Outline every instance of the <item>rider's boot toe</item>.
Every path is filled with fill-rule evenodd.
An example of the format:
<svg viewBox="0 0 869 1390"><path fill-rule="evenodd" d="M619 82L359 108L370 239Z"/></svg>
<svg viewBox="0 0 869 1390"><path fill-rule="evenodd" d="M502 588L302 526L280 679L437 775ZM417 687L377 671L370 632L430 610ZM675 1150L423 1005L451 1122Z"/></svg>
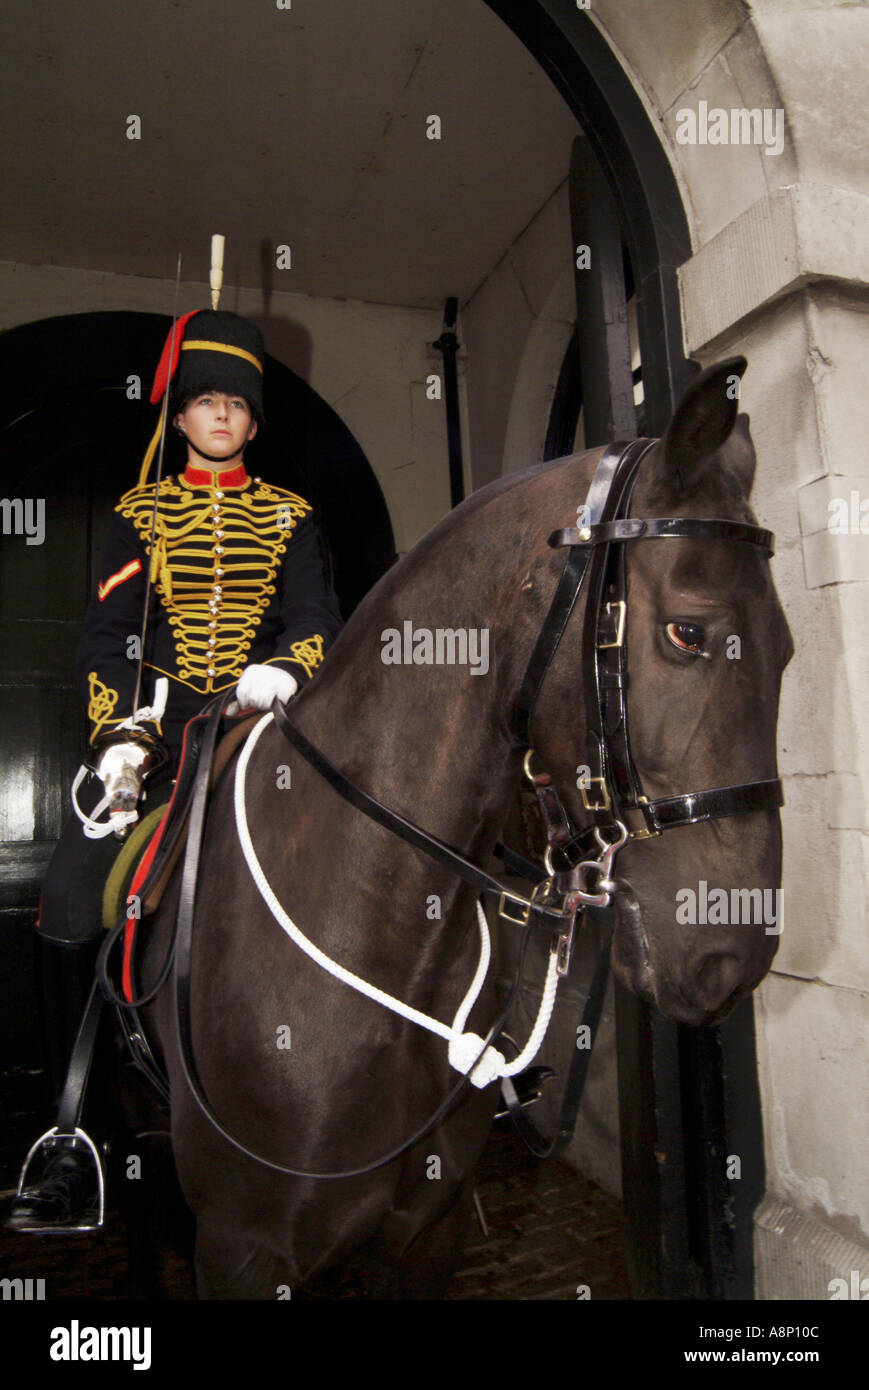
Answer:
<svg viewBox="0 0 869 1390"><path fill-rule="evenodd" d="M19 1231L74 1228L92 1225L94 1210L98 1195L94 1159L84 1147L65 1147L50 1157L38 1182L23 1190L13 1203L6 1225L10 1229Z"/></svg>

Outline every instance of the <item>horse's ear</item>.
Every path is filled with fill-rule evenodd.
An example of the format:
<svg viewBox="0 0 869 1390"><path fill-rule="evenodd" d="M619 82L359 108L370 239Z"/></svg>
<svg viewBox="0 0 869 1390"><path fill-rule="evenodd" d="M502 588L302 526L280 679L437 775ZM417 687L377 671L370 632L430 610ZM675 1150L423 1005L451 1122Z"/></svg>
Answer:
<svg viewBox="0 0 869 1390"><path fill-rule="evenodd" d="M737 419L740 380L747 366L746 358L737 356L705 369L694 378L677 407L663 441L663 463L671 478L676 481L680 491L687 493L693 491L708 460L730 437Z"/></svg>
<svg viewBox="0 0 869 1390"><path fill-rule="evenodd" d="M754 479L756 464L756 453L750 433L750 417L745 413L739 413L730 441L726 456L726 466L735 474L742 495L747 499L750 495Z"/></svg>

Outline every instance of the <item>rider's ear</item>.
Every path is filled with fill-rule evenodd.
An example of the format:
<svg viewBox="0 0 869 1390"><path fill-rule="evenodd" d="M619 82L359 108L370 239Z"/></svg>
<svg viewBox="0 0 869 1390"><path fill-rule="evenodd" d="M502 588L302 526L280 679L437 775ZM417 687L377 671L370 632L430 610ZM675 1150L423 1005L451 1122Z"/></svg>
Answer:
<svg viewBox="0 0 869 1390"><path fill-rule="evenodd" d="M708 368L696 376L679 402L663 441L663 464L681 492L688 493L694 490L711 455L724 445L732 433L737 420L740 382L747 365L746 358L737 356Z"/></svg>

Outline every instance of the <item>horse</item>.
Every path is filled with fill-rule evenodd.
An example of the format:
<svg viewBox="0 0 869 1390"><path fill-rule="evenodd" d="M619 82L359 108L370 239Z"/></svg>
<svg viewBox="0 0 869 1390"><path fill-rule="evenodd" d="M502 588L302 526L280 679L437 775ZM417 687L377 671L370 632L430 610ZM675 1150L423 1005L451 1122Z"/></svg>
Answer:
<svg viewBox="0 0 869 1390"><path fill-rule="evenodd" d="M441 1105L462 1076L450 1063L445 1040L331 976L280 929L254 880L239 842L237 761L213 792L204 829L192 944L190 1033L198 1076L212 1113L233 1137L266 1160L259 1163L228 1142L203 1113L187 1082L170 990L161 989L142 1016L170 1079L172 1145L181 1188L196 1221L195 1266L199 1298L259 1299L294 1296L325 1272L361 1256L370 1272L369 1296L417 1299L442 1296L457 1261L472 1207L474 1170L497 1108L497 1082L465 1085L450 1108ZM488 864L515 795L526 752L513 713L558 581L564 556L549 534L574 525L605 451L598 447L500 479L466 499L384 575L351 616L313 680L285 709L293 726L365 793L481 866ZM776 785L777 692L793 647L761 543L748 503L756 461L747 419L733 397L747 362L738 357L696 375L661 440L646 444L631 500L631 516L670 518L670 530L609 547L625 555L630 753L647 795L638 807L674 805L686 788ZM309 939L332 960L406 1004L449 1025L477 968L481 937L475 886L348 803L266 715L246 767L242 799L255 853L278 902ZM780 797L734 802L669 834L634 831L620 852L619 878L584 883L592 892L609 887L615 919L610 961L619 982L680 1024L719 1021L769 970L779 939L760 925L696 925L679 920L678 894L701 879L730 890L777 888L781 869ZM599 821L605 786L589 790L576 771L588 765L591 716L582 677L588 595L580 593L545 664L528 713L533 756L549 773L575 826ZM178 872L150 926L141 956L139 982L148 991L159 978L181 890ZM476 662L437 662L420 633L477 633ZM481 1044L499 1009L490 970L466 1023ZM434 1115L436 1124L390 1162L359 1174L423 1129ZM280 1166L296 1171L358 1176L290 1177Z"/></svg>

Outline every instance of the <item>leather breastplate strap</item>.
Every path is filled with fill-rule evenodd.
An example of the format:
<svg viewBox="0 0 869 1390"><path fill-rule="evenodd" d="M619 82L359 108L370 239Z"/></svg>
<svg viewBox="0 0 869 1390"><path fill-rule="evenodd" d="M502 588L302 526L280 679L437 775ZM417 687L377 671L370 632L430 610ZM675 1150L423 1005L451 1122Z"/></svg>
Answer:
<svg viewBox="0 0 869 1390"><path fill-rule="evenodd" d="M491 893L502 897L506 894L503 884L439 839L380 803L360 788L336 768L290 721L283 706L276 700L271 710L276 724L288 741L337 793L365 815L451 870L480 893ZM559 936L565 931L565 912L544 903L531 902L529 919Z"/></svg>
<svg viewBox="0 0 869 1390"><path fill-rule="evenodd" d="M211 1107L198 1072L193 1046L191 987L192 963L192 938L199 863L205 825L210 767L216 740L216 729L231 692L227 692L221 699L206 729L196 775L178 908L174 957L175 989L175 1014L180 1060L186 1082L197 1105L205 1118L234 1149L245 1157L276 1172L293 1177L321 1180L341 1180L366 1175L390 1164L414 1147L443 1121L464 1091L471 1085L470 1076L466 1074L454 1085L430 1119L404 1142L372 1162L350 1169L327 1171L294 1168L277 1162L248 1147L224 1125ZM523 935L518 972L503 1007L482 1041L479 1054L469 1069L470 1073L482 1058L489 1044L500 1034L519 987L532 923L529 915ZM272 710L277 718L281 706L276 700Z"/></svg>

